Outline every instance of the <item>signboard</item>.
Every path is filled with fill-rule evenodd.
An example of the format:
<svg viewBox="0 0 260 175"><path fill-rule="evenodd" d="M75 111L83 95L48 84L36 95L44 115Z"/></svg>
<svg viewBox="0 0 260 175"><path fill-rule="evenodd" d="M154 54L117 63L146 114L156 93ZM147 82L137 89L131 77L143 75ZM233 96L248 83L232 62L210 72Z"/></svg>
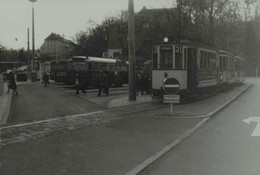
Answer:
<svg viewBox="0 0 260 175"><path fill-rule="evenodd" d="M175 48L175 53L182 53L182 46L180 45L176 45Z"/></svg>
<svg viewBox="0 0 260 175"><path fill-rule="evenodd" d="M164 103L180 103L180 96L178 95L164 95Z"/></svg>
<svg viewBox="0 0 260 175"><path fill-rule="evenodd" d="M164 91L168 94L176 94L174 93L178 92L179 88L180 88L180 84L179 84L178 80L177 80L173 78L169 78L165 80L164 83Z"/></svg>

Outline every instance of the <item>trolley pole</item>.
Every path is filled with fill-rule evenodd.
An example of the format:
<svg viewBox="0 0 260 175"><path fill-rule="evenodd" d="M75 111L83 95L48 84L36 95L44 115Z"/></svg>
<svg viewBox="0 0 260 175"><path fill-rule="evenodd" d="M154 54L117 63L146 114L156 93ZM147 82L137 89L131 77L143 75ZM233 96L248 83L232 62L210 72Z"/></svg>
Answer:
<svg viewBox="0 0 260 175"><path fill-rule="evenodd" d="M136 75L135 68L135 28L134 9L134 0L128 0L128 47L129 65L129 101L135 101L136 99L136 80L135 73Z"/></svg>

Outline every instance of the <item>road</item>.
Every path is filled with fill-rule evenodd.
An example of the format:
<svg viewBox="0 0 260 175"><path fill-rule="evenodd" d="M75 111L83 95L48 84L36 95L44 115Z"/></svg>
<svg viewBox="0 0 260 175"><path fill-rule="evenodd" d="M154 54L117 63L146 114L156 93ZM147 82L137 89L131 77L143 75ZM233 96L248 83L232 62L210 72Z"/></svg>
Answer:
<svg viewBox="0 0 260 175"><path fill-rule="evenodd" d="M70 93L64 93L65 89L62 87L58 87L53 85L46 87L43 86L43 84L27 84L18 86L19 95L14 97L12 103L11 110L9 118L7 122L9 123L16 123L30 121L40 120L70 115L77 114L87 113L103 109L103 107L93 103L84 98L80 98L84 95L75 96L75 90L70 90Z"/></svg>
<svg viewBox="0 0 260 175"><path fill-rule="evenodd" d="M200 123L206 119L204 115L209 113L218 108L231 99L248 86L239 87L227 92L221 93L216 96L207 98L193 103L174 106L174 114L170 113L168 104L150 103L119 107L110 109L103 106L104 101L120 97L120 91L111 92L111 96L96 97L96 92L83 95L75 96L73 90L68 89L58 86L51 86L46 88L41 84L33 84L19 86L21 96L14 97L14 103L11 110L20 110L20 116L18 111L12 119L14 123L9 123L1 128L2 143L1 154L1 174L6 175L28 175L32 174L43 175L55 175L59 174L74 175L83 175L87 174L96 175L120 175L125 174L139 166L144 161L155 155L167 145L178 140ZM196 135L197 139L192 139L189 148L180 153L181 157L186 151L195 154L191 145L196 149L200 137L197 133L201 132L201 140L205 137L201 131L197 131L174 148L181 149L182 146L187 146L184 144ZM253 131L254 123L246 124L248 117L244 117L241 126L245 128L247 136L251 135ZM216 116L204 125L208 133L214 126L214 121L224 117ZM157 163L153 164L154 169L147 168L144 173L155 172L160 170L160 166L164 165L164 161L161 165L156 167ZM48 107L49 99L56 108L48 108L44 110L38 107L39 103L45 102L43 107ZM75 105L75 107L81 107L84 115L77 115L78 110L66 106ZM213 144L217 141L214 137L209 142L203 141L208 145ZM188 154L185 160L181 164L190 165ZM65 115L62 110L68 111L67 117L60 117L56 115ZM231 121L224 125L219 121L219 125L229 127ZM228 111L234 104L239 103L239 100L237 100L229 106ZM159 162L172 153L171 150L165 157L159 158ZM245 93L244 98L251 94L251 89L249 93ZM55 115L51 115L47 112L50 110ZM33 104L26 101L33 99ZM197 154L203 152L203 150L199 150ZM186 174L182 172L178 174Z"/></svg>
<svg viewBox="0 0 260 175"><path fill-rule="evenodd" d="M255 84L250 90L236 100L221 112L219 113L190 137L186 139L160 159L139 174L146 175L216 175L259 175L260 173L260 123L260 82L258 78L249 80Z"/></svg>

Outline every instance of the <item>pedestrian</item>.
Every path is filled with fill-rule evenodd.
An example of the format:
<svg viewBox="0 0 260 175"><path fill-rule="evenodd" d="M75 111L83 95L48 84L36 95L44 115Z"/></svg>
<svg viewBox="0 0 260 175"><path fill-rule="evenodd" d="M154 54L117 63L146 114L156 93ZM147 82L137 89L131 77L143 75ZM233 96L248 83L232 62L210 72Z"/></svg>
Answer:
<svg viewBox="0 0 260 175"><path fill-rule="evenodd" d="M79 95L79 91L80 89L83 93L84 95L86 93L85 88L83 85L84 83L82 81L81 74L80 73L76 73L75 79L75 83L76 93L75 95Z"/></svg>
<svg viewBox="0 0 260 175"><path fill-rule="evenodd" d="M141 95L144 95L145 89L145 83L146 83L144 74L141 72L140 75L140 85Z"/></svg>
<svg viewBox="0 0 260 175"><path fill-rule="evenodd" d="M106 93L107 97L109 94L108 79L106 74L103 72L102 72L99 78L99 89L98 96L100 96L102 91L105 93Z"/></svg>
<svg viewBox="0 0 260 175"><path fill-rule="evenodd" d="M45 87L47 87L47 84L49 84L49 77L47 73L45 72L42 79Z"/></svg>
<svg viewBox="0 0 260 175"><path fill-rule="evenodd" d="M150 89L151 83L151 76L150 78L149 74L145 74L144 77L144 90L146 95L149 94L150 94L150 91L151 87Z"/></svg>
<svg viewBox="0 0 260 175"><path fill-rule="evenodd" d="M137 97L140 90L140 83L141 85L140 78L140 74L138 71L136 74L136 93Z"/></svg>
<svg viewBox="0 0 260 175"><path fill-rule="evenodd" d="M14 94L18 95L17 86L16 84L14 75L12 71L9 73L9 79L8 92L6 93L9 93L9 90L11 89L16 93Z"/></svg>

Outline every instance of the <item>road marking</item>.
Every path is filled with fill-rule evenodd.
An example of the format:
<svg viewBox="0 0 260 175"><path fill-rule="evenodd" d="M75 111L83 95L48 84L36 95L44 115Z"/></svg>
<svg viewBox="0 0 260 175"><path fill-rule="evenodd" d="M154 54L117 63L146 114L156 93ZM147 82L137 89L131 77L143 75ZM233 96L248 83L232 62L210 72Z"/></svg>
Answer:
<svg viewBox="0 0 260 175"><path fill-rule="evenodd" d="M260 117L250 117L242 121L248 124L250 124L252 122L256 122L257 124L254 130L251 135L252 136L260 136Z"/></svg>
<svg viewBox="0 0 260 175"><path fill-rule="evenodd" d="M24 126L30 125L43 123L53 121L61 120L69 118L73 118L87 116L96 114L105 112L103 111L97 111L95 112L86 113L82 114L79 114L68 116L56 118L44 120L32 122L19 124L13 125L2 127L0 127L0 130L5 129Z"/></svg>

